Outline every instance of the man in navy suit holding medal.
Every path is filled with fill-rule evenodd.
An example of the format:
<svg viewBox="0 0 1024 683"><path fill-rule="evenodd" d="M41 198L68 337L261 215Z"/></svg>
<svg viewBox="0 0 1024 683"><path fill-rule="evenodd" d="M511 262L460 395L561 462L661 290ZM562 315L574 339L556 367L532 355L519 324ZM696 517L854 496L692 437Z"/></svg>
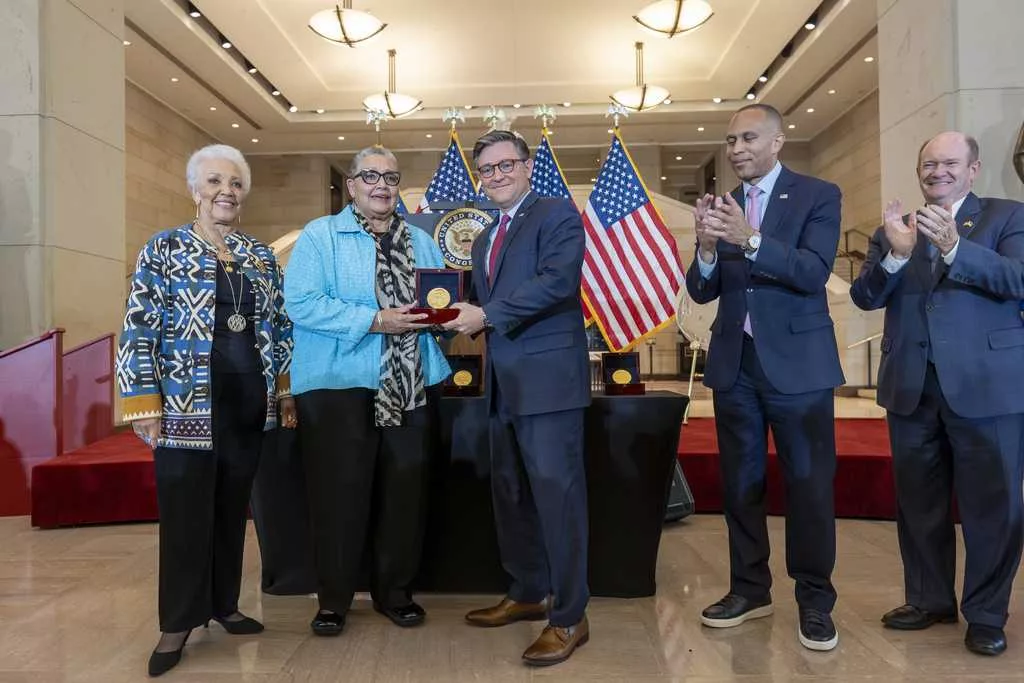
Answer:
<svg viewBox="0 0 1024 683"><path fill-rule="evenodd" d="M475 626L496 627L524 620L548 620L548 625L523 655L524 663L539 666L561 663L590 638L585 611L589 597L587 582L588 523L583 450L584 409L590 402L590 375L585 330L579 293L586 238L580 215L571 200L539 197L529 189L533 162L523 138L507 131L491 131L476 141L472 157L487 197L500 208L499 220L473 242L472 299L480 304L456 303L461 314L445 328L472 335L483 331L487 337L486 388L491 413L490 428L492 494L502 564L513 580L507 595L498 605L466 614L467 621Z"/></svg>
<svg viewBox="0 0 1024 683"><path fill-rule="evenodd" d="M883 224L871 239L867 258L850 291L855 304L865 310L886 308L878 381L878 403L887 409L898 505L898 531L904 570L906 603L881 617L886 628L916 630L958 621L955 586L956 550L952 498L956 494L966 550L966 568L960 609L968 623L964 644L972 653L995 656L1006 650L1005 625L1012 586L1024 543L1024 507L1022 489L1024 450L1024 328L1020 316L1020 301L1024 299L1024 204L1008 200L977 197L971 190L980 167L978 142L961 132L944 132L925 143L920 150L917 169L925 205L904 219L899 199L886 205Z"/></svg>
<svg viewBox="0 0 1024 683"><path fill-rule="evenodd" d="M772 430L786 485L786 561L799 609L798 641L809 650L833 650L839 639L831 615L837 595L830 579L835 560L834 479L836 454L835 447L833 389L844 382L825 287L832 268L840 233L840 191L835 185L790 171L777 160L785 140L780 113L769 105L755 104L740 108L730 122L726 142L728 157L742 185L724 198L707 195L696 203L697 254L687 273L686 287L697 304L719 299L718 316L713 324L703 382L712 389L730 550L730 585L727 595L701 612L704 626L724 629L773 613L765 502L768 428Z"/></svg>

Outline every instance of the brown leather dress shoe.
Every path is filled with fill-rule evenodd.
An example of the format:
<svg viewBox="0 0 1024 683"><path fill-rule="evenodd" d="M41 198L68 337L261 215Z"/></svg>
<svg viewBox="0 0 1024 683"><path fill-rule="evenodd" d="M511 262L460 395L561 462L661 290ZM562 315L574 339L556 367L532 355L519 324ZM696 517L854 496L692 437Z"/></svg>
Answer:
<svg viewBox="0 0 1024 683"><path fill-rule="evenodd" d="M571 656L577 647L584 645L589 639L589 624L586 616L574 627L567 628L548 625L537 639L524 653L522 658L526 664L533 666L548 666L563 662Z"/></svg>
<svg viewBox="0 0 1024 683"><path fill-rule="evenodd" d="M469 612L465 616L466 621L473 625L483 627L498 627L521 621L539 621L547 618L547 609L546 600L539 603L519 603L506 596L501 602L494 606Z"/></svg>

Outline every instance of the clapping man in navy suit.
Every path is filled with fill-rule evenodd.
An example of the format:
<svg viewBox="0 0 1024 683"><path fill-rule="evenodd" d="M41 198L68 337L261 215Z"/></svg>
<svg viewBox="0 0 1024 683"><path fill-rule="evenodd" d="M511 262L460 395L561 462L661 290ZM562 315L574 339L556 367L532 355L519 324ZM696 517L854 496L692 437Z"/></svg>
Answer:
<svg viewBox="0 0 1024 683"><path fill-rule="evenodd" d="M1024 299L1024 204L1004 199L978 198L971 190L980 167L978 142L960 132L945 132L929 140L920 150L917 169L925 206L904 217L899 199L885 207L884 222L871 239L868 256L850 291L855 304L865 310L886 308L878 381L878 403L887 409L898 505L898 532L904 570L906 604L888 612L881 619L888 629L915 630L958 621L955 588L956 551L952 499L956 495L967 553L961 610L968 624L964 643L971 652L995 656L1006 650L1005 625L1012 586L1022 552L1022 452L1024 448L1024 335L1019 302Z"/></svg>
<svg viewBox="0 0 1024 683"><path fill-rule="evenodd" d="M696 202L698 251L687 273L686 287L697 304L719 299L718 317L713 324L703 383L712 389L729 538L731 577L728 594L702 612L702 624L721 629L773 613L765 502L768 428L772 430L786 486L786 562L799 606L798 641L807 648L821 651L834 649L839 639L831 614L837 596L830 577L835 563L834 476L836 461L833 389L844 382L826 291L839 239L841 194L836 185L789 171L777 159L785 140L780 113L769 105L755 104L741 108L731 119L726 140L728 159L743 184L724 198L707 195Z"/></svg>
<svg viewBox="0 0 1024 683"><path fill-rule="evenodd" d="M471 298L480 304L459 303L460 315L445 327L467 334L487 334L486 384L491 413L490 432L492 493L502 564L513 580L507 596L497 605L466 614L469 624L486 627L502 626L521 620L548 620L548 626L522 656L525 664L548 665L562 662L589 639L587 568L588 530L586 484L583 456L584 408L590 403L589 368L586 338L579 293L586 235L579 214L570 200L538 197L531 189L532 161L524 139L507 131L494 131L481 137L473 148L473 160L488 198L500 207L500 219L477 238L472 249L473 265Z"/></svg>

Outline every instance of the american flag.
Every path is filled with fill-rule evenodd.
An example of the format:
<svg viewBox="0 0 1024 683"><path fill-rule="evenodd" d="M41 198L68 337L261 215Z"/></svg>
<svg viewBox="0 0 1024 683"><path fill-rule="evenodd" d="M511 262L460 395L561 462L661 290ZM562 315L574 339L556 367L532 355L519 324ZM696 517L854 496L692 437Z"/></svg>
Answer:
<svg viewBox="0 0 1024 683"><path fill-rule="evenodd" d="M625 351L659 330L673 318L677 293L683 281L683 273L674 239L655 208L635 167L616 131L607 157L600 171L582 217L587 239L583 271L583 290L585 299L611 351Z"/></svg>
<svg viewBox="0 0 1024 683"><path fill-rule="evenodd" d="M406 216L409 212L400 193L398 199L395 210L395 213L400 216Z"/></svg>
<svg viewBox="0 0 1024 683"><path fill-rule="evenodd" d="M450 143L440 164L429 184L418 207L418 212L429 211L429 203L438 201L461 202L477 198L477 192L461 147L457 133L452 131Z"/></svg>
<svg viewBox="0 0 1024 683"><path fill-rule="evenodd" d="M547 131L545 129L542 133L541 141L536 150L534 158L534 165L531 177L531 187L534 192L543 197L555 197L572 199L572 196L556 158L551 147Z"/></svg>

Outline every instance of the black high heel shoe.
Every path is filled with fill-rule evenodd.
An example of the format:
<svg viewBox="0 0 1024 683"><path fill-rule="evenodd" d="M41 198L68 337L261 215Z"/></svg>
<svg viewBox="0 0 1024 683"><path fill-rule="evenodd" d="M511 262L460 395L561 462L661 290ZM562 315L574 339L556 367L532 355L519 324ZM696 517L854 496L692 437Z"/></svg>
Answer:
<svg viewBox="0 0 1024 683"><path fill-rule="evenodd" d="M176 650L163 652L154 649L149 659L148 666L148 673L150 677L157 677L162 675L172 669L180 662L183 650L191 633L191 629L186 635L180 646Z"/></svg>
<svg viewBox="0 0 1024 683"><path fill-rule="evenodd" d="M212 620L221 625L229 634L236 635L252 635L260 633L264 630L264 625L256 620L241 614L242 619L238 620L229 620L219 617L212 617Z"/></svg>

